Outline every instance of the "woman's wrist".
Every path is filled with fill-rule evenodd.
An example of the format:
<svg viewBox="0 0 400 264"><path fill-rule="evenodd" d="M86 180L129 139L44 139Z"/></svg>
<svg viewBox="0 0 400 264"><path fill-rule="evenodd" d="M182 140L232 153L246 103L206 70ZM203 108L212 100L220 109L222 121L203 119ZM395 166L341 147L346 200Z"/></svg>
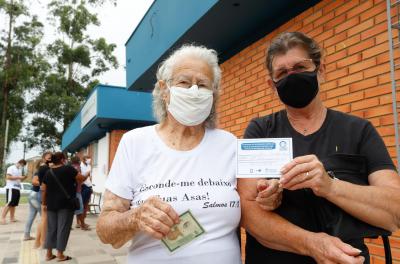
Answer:
<svg viewBox="0 0 400 264"><path fill-rule="evenodd" d="M128 211L127 210L128 217L126 218L127 220L127 224L128 230L130 230L135 233L140 230L139 229L138 216L139 211L138 208L133 208Z"/></svg>

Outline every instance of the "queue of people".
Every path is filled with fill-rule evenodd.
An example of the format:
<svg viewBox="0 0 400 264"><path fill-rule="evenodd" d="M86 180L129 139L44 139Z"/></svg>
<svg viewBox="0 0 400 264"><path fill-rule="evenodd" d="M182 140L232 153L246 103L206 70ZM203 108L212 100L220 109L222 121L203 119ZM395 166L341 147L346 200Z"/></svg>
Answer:
<svg viewBox="0 0 400 264"><path fill-rule="evenodd" d="M239 241L235 231L241 225L247 232L245 263L369 263L369 253L363 239L372 235L387 234L400 228L400 179L381 137L367 120L327 108L319 96L320 84L324 82L325 66L322 51L316 41L300 32L283 33L274 39L268 48L266 62L269 78L268 82L284 106L284 110L251 120L245 132L245 138L291 138L293 143L293 160L282 167L279 179L236 178L236 136L216 128L216 111L221 75L216 52L203 46L185 45L173 52L158 68L153 94L153 111L160 124L129 131L122 137L107 179L103 206L96 228L101 241L118 248L131 240L127 263L241 263ZM186 235L185 225L191 226L192 236ZM187 209L191 212L192 222L187 217Z"/></svg>
<svg viewBox="0 0 400 264"><path fill-rule="evenodd" d="M36 164L36 169L32 178L32 190L28 197L29 209L29 215L25 227L23 240L35 240L34 248L42 248L47 249L46 256L47 261L54 259L58 261L66 261L72 258L64 254L72 227L72 221L75 213L81 230L90 230L89 225L85 224L84 204L80 195L83 182L87 180L91 174L90 161L89 156L82 157L82 161L78 156L73 156L69 162L62 152L44 152L41 159ZM26 160L21 160L16 164L9 167L7 171L7 190L6 205L3 211L1 224L6 224L6 215L10 211L10 222L17 221L15 217L15 207L18 206L20 195L19 191L21 182L27 177L22 175L22 167L26 165ZM35 219L38 214L41 216L38 224L36 238L31 236L31 229ZM77 198L80 202L78 207L70 202ZM53 249L57 249L57 254L53 255ZM84 176L81 174L82 168L85 172ZM86 162L83 168L83 162Z"/></svg>

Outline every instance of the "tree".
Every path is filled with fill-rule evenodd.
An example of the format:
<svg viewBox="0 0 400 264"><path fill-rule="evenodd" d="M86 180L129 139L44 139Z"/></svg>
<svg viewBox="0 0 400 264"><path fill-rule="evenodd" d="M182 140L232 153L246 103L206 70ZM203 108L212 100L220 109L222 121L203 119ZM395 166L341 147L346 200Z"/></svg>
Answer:
<svg viewBox="0 0 400 264"><path fill-rule="evenodd" d="M1 31L0 46L0 81L1 91L0 100L1 104L0 111L0 162L2 167L4 148L7 148L10 142L16 139L21 129L23 122L24 111L26 103L24 99L25 95L29 90L39 86L43 78L43 73L48 66L39 50L39 45L43 35L42 30L43 26L38 20L36 16L30 16L22 0L0 0L0 12L5 14L8 21L8 25L7 29ZM8 118L10 125L8 142L5 142L5 127Z"/></svg>
<svg viewBox="0 0 400 264"><path fill-rule="evenodd" d="M104 38L94 39L87 35L88 26L100 26L97 16L90 8L96 5L101 5L106 0L92 0L88 2L84 0L54 0L48 5L51 20L56 26L59 37L47 47L48 53L55 62L51 72L47 76L43 86L38 95L29 105L28 110L35 115L30 124L31 141L29 146L39 145L43 148L53 148L60 145L62 134L68 126L92 89L98 82L97 77L104 72L108 71L110 67L117 68L119 63L113 54L116 44L108 44Z"/></svg>

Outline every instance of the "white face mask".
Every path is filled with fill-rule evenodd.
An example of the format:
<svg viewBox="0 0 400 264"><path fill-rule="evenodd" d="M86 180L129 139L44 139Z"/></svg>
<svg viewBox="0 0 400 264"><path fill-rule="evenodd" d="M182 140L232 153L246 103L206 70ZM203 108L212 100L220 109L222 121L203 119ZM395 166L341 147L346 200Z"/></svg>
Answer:
<svg viewBox="0 0 400 264"><path fill-rule="evenodd" d="M182 124L186 126L193 126L198 125L204 122L210 114L213 103L213 93L211 90L204 88L199 89L197 85L193 85L190 89L186 88L178 87L174 86L169 88L170 92L170 101L168 106L168 110L177 121Z"/></svg>
<svg viewBox="0 0 400 264"><path fill-rule="evenodd" d="M87 162L85 163L89 165L91 161L91 159L87 159L86 161Z"/></svg>

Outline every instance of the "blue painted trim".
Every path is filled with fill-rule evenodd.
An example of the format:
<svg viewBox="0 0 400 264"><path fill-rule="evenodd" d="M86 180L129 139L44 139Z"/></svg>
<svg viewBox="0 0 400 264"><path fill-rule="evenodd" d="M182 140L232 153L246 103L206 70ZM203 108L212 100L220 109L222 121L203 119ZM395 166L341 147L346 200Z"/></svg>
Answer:
<svg viewBox="0 0 400 264"><path fill-rule="evenodd" d="M127 87L129 87L148 69L189 29L213 6L219 1L215 0L167 0L161 1L154 1L138 26L132 34L126 44L126 55ZM148 87L143 87L142 90L152 90Z"/></svg>
<svg viewBox="0 0 400 264"><path fill-rule="evenodd" d="M322 0L281 0L277 1L255 0L225 0L221 1L203 0L155 0L155 1L131 36L126 44L127 86L129 90L151 91L156 80L155 76L158 66L168 55L171 51L186 43L194 43L204 45L217 51L221 63L228 59L256 41L262 38L289 20L318 3Z"/></svg>
<svg viewBox="0 0 400 264"><path fill-rule="evenodd" d="M98 92L97 108L98 110L97 116L100 117L105 118L124 119L128 120L147 121L155 121L152 112L152 94L144 92L136 92L132 93L125 89L111 89L103 87L99 87Z"/></svg>
<svg viewBox="0 0 400 264"><path fill-rule="evenodd" d="M62 138L62 142L61 149L64 150L65 150L68 145L72 142L81 131L81 114L79 111L64 133Z"/></svg>
<svg viewBox="0 0 400 264"><path fill-rule="evenodd" d="M89 121L82 129L81 126L82 107L64 133L62 140L62 150L74 150L88 144L94 139L104 136L106 132L113 129L130 129L134 127L155 123L155 120L152 113L152 94L143 92L129 91L125 88L117 86L109 86L100 84L95 87L87 98L88 100L92 94L97 90L97 111L96 116Z"/></svg>

